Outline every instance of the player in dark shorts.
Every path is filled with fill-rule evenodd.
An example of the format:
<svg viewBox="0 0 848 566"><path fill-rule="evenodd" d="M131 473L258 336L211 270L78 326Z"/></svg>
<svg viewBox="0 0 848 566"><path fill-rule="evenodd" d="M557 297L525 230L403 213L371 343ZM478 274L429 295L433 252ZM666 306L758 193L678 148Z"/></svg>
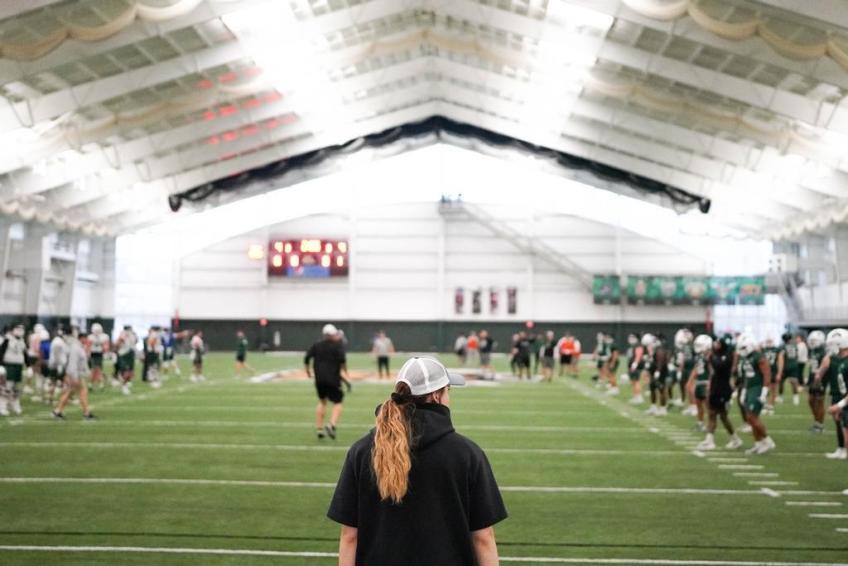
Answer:
<svg viewBox="0 0 848 566"><path fill-rule="evenodd" d="M785 382L789 381L792 386L793 402L796 406L800 404L800 398L799 394L801 389L802 373L802 368L799 359L798 337L790 333L784 333L781 338L783 342L782 349L778 355L778 387L779 393L778 402L783 402L784 386Z"/></svg>
<svg viewBox="0 0 848 566"><path fill-rule="evenodd" d="M613 337L611 334L604 334L604 340L607 354L607 358L601 371L605 376L607 381L608 387L606 394L613 396L618 395L620 391L617 382L617 377L616 373L620 365L620 357L618 349Z"/></svg>
<svg viewBox="0 0 848 566"><path fill-rule="evenodd" d="M323 339L312 345L306 353L304 360L305 369L308 377L313 378L312 365L314 365L314 376L317 395L319 400L316 409L316 433L319 440L328 436L332 439L336 439L336 430L343 408L344 394L342 390L343 373L347 375L346 357L344 348L340 340L338 330L331 324L327 324L322 329ZM329 422L325 423L326 405L328 400L333 403L333 407Z"/></svg>
<svg viewBox="0 0 848 566"><path fill-rule="evenodd" d="M650 335L644 335L643 341L647 354L642 357L646 360L646 366L650 381L651 406L645 413L656 416L667 416L667 394L669 375L669 365L671 361L671 353L661 338Z"/></svg>
<svg viewBox="0 0 848 566"><path fill-rule="evenodd" d="M707 391L708 403L708 421L706 438L697 446L697 450L712 450L716 448L714 438L718 416L730 436L729 442L725 445L725 449L736 449L742 446L742 441L737 435L729 419L728 409L733 393L731 381L734 365L734 354L730 340L725 336L712 342L712 352L709 358L709 383Z"/></svg>
<svg viewBox="0 0 848 566"><path fill-rule="evenodd" d="M522 375L527 377L528 381L531 377L531 344L527 336L526 332L522 331L519 334L518 339L515 345L514 357L519 379L522 379Z"/></svg>
<svg viewBox="0 0 848 566"><path fill-rule="evenodd" d="M747 418L752 430L755 442L753 447L749 449L744 453L754 455L763 454L776 448L774 441L769 436L766 428L760 416L769 395L771 378L770 365L766 358L757 346L757 341L750 335L742 334L737 342L738 362L738 375L745 380L745 388L743 392L743 401L745 405Z"/></svg>
<svg viewBox="0 0 848 566"><path fill-rule="evenodd" d="M247 351L249 346L248 340L242 330L237 330L236 353L236 360L235 367L236 377L240 377L245 370L246 369L252 373L255 371L246 362Z"/></svg>
<svg viewBox="0 0 848 566"><path fill-rule="evenodd" d="M545 335L545 340L539 351L539 356L541 360L542 372L542 381L548 382L552 382L554 370L556 348L557 344L554 333L553 331L547 331Z"/></svg>

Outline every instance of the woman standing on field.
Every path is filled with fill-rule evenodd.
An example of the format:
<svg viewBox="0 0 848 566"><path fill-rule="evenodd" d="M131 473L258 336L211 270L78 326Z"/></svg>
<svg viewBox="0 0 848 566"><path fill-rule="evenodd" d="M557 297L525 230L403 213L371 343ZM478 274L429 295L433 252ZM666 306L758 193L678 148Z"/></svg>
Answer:
<svg viewBox="0 0 848 566"><path fill-rule="evenodd" d="M392 397L377 408L376 428L352 446L348 453L327 516L342 525L339 556L339 566L437 565L442 566L497 566L499 561L493 526L508 516L492 471L484 452L473 442L455 432L451 422L449 403L450 385L464 385L464 378L455 374L449 374L442 364L431 358L411 358L401 368Z"/></svg>

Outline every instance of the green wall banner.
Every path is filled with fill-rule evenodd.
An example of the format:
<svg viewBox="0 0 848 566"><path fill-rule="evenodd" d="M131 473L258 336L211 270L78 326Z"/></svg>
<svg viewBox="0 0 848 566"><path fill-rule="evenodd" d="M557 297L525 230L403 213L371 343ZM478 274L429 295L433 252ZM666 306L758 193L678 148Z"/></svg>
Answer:
<svg viewBox="0 0 848 566"><path fill-rule="evenodd" d="M595 304L621 304L621 278L617 275L595 275L593 281L593 295Z"/></svg>
<svg viewBox="0 0 848 566"><path fill-rule="evenodd" d="M614 275L595 275L593 283L593 296L595 304L620 304L622 300L631 305L708 305L723 304L760 305L764 304L766 285L764 276L674 276L628 275L622 294L621 277Z"/></svg>

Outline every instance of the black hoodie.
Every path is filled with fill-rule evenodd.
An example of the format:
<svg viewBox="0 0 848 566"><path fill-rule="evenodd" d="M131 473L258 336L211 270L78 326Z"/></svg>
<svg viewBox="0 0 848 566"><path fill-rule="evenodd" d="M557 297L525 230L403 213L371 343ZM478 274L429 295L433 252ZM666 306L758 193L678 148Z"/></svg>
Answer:
<svg viewBox="0 0 848 566"><path fill-rule="evenodd" d="M329 518L344 525L358 528L356 566L426 565L453 566L472 566L477 564L470 532L491 526L508 516L489 463L483 451L473 442L453 430L448 407L436 404L416 405L413 417L414 443L408 493L400 504L380 501L371 465L374 431L357 441L348 452L328 513Z"/></svg>

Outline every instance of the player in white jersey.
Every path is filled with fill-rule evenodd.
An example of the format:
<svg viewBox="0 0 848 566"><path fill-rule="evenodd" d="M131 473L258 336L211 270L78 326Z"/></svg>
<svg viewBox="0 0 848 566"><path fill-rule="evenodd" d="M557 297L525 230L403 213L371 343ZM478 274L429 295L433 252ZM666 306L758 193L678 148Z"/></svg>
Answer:
<svg viewBox="0 0 848 566"><path fill-rule="evenodd" d="M40 348L42 337L47 332L42 324L36 323L33 328L27 339L27 368L25 372L24 381L23 394L28 395L34 395L33 401L40 401L37 392L41 390L42 382L42 364Z"/></svg>
<svg viewBox="0 0 848 566"><path fill-rule="evenodd" d="M5 387L0 390L0 397L4 398L2 403L0 414L8 414L6 406L18 416L22 413L20 398L24 366L26 362L26 344L24 340L24 326L18 323L9 331L5 333L3 341L0 345L0 361L4 370Z"/></svg>
<svg viewBox="0 0 848 566"><path fill-rule="evenodd" d="M117 356L117 366L122 392L126 395L130 395L130 391L131 381L134 376L136 353L136 347L138 339L130 325L125 325L116 342Z"/></svg>
<svg viewBox="0 0 848 566"><path fill-rule="evenodd" d="M60 325L56 331L56 335L50 343L50 353L48 361L48 392L45 396L45 402L52 406L57 383L61 385L64 380L65 370L67 362L67 345L64 336L64 330Z"/></svg>
<svg viewBox="0 0 848 566"><path fill-rule="evenodd" d="M192 366L192 374L190 378L190 382L198 382L206 380L202 373L203 365L203 357L205 350L202 331L198 331L192 338L190 342Z"/></svg>
<svg viewBox="0 0 848 566"><path fill-rule="evenodd" d="M103 365L104 355L109 352L110 342L109 337L104 331L101 323L93 323L91 327L91 333L88 337L88 347L89 361L91 369L91 375L92 387L96 386L102 390L104 385L103 380Z"/></svg>
<svg viewBox="0 0 848 566"><path fill-rule="evenodd" d="M143 379L151 384L152 387L157 388L161 386L160 376L161 356L163 349L159 326L154 326L149 329L148 336L144 339Z"/></svg>

